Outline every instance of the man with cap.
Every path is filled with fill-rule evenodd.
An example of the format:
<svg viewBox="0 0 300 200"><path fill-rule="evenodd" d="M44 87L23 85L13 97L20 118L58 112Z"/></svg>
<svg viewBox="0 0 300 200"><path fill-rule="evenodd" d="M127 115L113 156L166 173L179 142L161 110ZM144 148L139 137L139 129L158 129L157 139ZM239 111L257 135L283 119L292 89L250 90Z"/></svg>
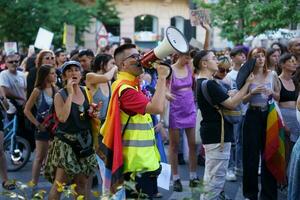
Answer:
<svg viewBox="0 0 300 200"><path fill-rule="evenodd" d="M67 60L66 54L65 53L63 49L60 48L55 51L56 66L56 70L57 78L56 85L60 88L62 88L63 87L61 73L61 67Z"/></svg>
<svg viewBox="0 0 300 200"><path fill-rule="evenodd" d="M151 101L142 93L139 87L139 76L143 73L143 69L139 63L140 55L134 44L124 44L116 49L114 55L119 72L116 80L112 86L112 97L109 104L107 117L100 131L103 136L103 144L97 153L105 162L107 168L111 170L112 174L112 181L110 185L110 190L113 194L118 191L117 187L122 185L124 179L128 181L133 178L136 183L136 190L148 195L149 200L153 198L156 179L160 171L160 167L159 162L160 158L158 150L155 144L155 134L152 121L150 114L158 114L163 113L166 89L166 79L169 69L163 65L156 64L156 69L158 73L158 77L156 91ZM131 190L126 190L126 198L136 198ZM113 155L109 153L113 151Z"/></svg>
<svg viewBox="0 0 300 200"><path fill-rule="evenodd" d="M64 50L60 48L56 50L55 53L56 62L57 68L60 68L67 60L67 58Z"/></svg>
<svg viewBox="0 0 300 200"><path fill-rule="evenodd" d="M235 124L233 125L234 137L234 143L231 149L231 154L228 169L226 176L226 180L229 181L236 181L237 179L236 175L242 175L242 127L243 121L239 122L241 123ZM237 90L236 81L237 76L239 71L242 66L242 65L246 60L246 53L243 47L244 46L237 46L230 52L230 56L232 61L232 69L226 76L224 81L228 81L231 90ZM243 115L245 115L247 107L243 105Z"/></svg>

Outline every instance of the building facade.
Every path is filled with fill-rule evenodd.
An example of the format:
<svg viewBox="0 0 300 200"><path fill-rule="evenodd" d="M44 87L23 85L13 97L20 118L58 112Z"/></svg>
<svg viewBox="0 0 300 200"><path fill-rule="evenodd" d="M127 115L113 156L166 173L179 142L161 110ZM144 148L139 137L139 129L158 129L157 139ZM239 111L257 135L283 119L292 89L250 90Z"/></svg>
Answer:
<svg viewBox="0 0 300 200"><path fill-rule="evenodd" d="M177 27L185 36L188 42L193 38L198 40L199 42L203 43L205 33L202 27L192 27L190 23L190 10L195 8L195 5L192 0L113 0L119 13L120 21L120 37L127 37L132 39L136 44L142 48L152 48L157 45L160 40L163 39L166 28L171 25ZM211 37L211 46L215 48L220 48L228 46L227 41L221 39L218 35L219 31L213 29ZM85 41L86 41L85 46L94 49L96 48L95 37L95 28L91 24L90 34L86 34Z"/></svg>

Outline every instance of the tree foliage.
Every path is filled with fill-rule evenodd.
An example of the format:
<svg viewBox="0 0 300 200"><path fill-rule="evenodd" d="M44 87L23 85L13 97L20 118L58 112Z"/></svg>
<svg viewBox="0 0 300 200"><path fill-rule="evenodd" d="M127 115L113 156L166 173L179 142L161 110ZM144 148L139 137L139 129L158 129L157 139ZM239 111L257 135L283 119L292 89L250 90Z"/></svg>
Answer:
<svg viewBox="0 0 300 200"><path fill-rule="evenodd" d="M267 31L275 31L280 28L288 28L293 25L300 23L300 4L299 0L274 0L270 1L266 0L219 0L218 3L210 4L205 3L201 0L197 0L200 7L208 8L211 12L211 15L213 24L221 28L221 36L230 40L237 44L238 43L242 43L245 37L251 35L255 36L259 34L263 33Z"/></svg>
<svg viewBox="0 0 300 200"><path fill-rule="evenodd" d="M76 26L76 41L80 43L80 36L87 29L92 17L103 18L108 18L113 15L109 12L102 12L101 10L97 10L94 5L83 5L71 0L8 0L0 0L0 41L16 41L20 43L24 46L28 46L29 44L33 44L39 27L42 27L54 33L54 38L53 43L56 47L61 46L63 33L63 27L64 23ZM107 10L111 9L112 4L103 2L107 6ZM102 0L97 0L96 4L103 1Z"/></svg>
<svg viewBox="0 0 300 200"><path fill-rule="evenodd" d="M97 0L96 2L95 9L95 13L94 17L100 21L105 25L118 25L120 22L119 16L118 18L119 13L114 5L111 1L105 0Z"/></svg>

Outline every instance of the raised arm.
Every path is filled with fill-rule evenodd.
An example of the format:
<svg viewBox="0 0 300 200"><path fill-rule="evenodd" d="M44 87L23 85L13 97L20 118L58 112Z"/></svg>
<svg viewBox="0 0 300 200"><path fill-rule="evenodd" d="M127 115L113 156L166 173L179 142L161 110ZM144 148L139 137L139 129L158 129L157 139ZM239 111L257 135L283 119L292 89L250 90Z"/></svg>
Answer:
<svg viewBox="0 0 300 200"><path fill-rule="evenodd" d="M209 50L210 44L210 26L209 24L205 22L201 22L201 26L205 29L205 38L203 48L205 50Z"/></svg>
<svg viewBox="0 0 300 200"><path fill-rule="evenodd" d="M115 65L112 69L104 74L98 74L93 72L87 73L86 78L86 82L87 86L92 85L93 85L101 83L105 83L111 80L116 72L118 68Z"/></svg>

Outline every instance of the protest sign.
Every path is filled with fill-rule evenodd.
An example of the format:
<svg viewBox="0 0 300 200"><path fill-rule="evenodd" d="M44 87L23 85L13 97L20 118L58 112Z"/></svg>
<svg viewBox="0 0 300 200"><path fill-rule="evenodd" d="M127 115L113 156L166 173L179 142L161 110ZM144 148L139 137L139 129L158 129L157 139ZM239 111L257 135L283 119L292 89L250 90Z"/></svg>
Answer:
<svg viewBox="0 0 300 200"><path fill-rule="evenodd" d="M198 9L196 10L190 10L190 21L192 26L197 26L202 24L200 23L205 23L209 24L210 22L209 14L207 10L203 9Z"/></svg>
<svg viewBox="0 0 300 200"><path fill-rule="evenodd" d="M37 36L35 41L34 46L39 49L50 49L54 34L54 33L51 32L43 28L39 28Z"/></svg>
<svg viewBox="0 0 300 200"><path fill-rule="evenodd" d="M4 49L7 55L8 54L12 53L16 53L18 52L17 47L17 42L4 42Z"/></svg>

